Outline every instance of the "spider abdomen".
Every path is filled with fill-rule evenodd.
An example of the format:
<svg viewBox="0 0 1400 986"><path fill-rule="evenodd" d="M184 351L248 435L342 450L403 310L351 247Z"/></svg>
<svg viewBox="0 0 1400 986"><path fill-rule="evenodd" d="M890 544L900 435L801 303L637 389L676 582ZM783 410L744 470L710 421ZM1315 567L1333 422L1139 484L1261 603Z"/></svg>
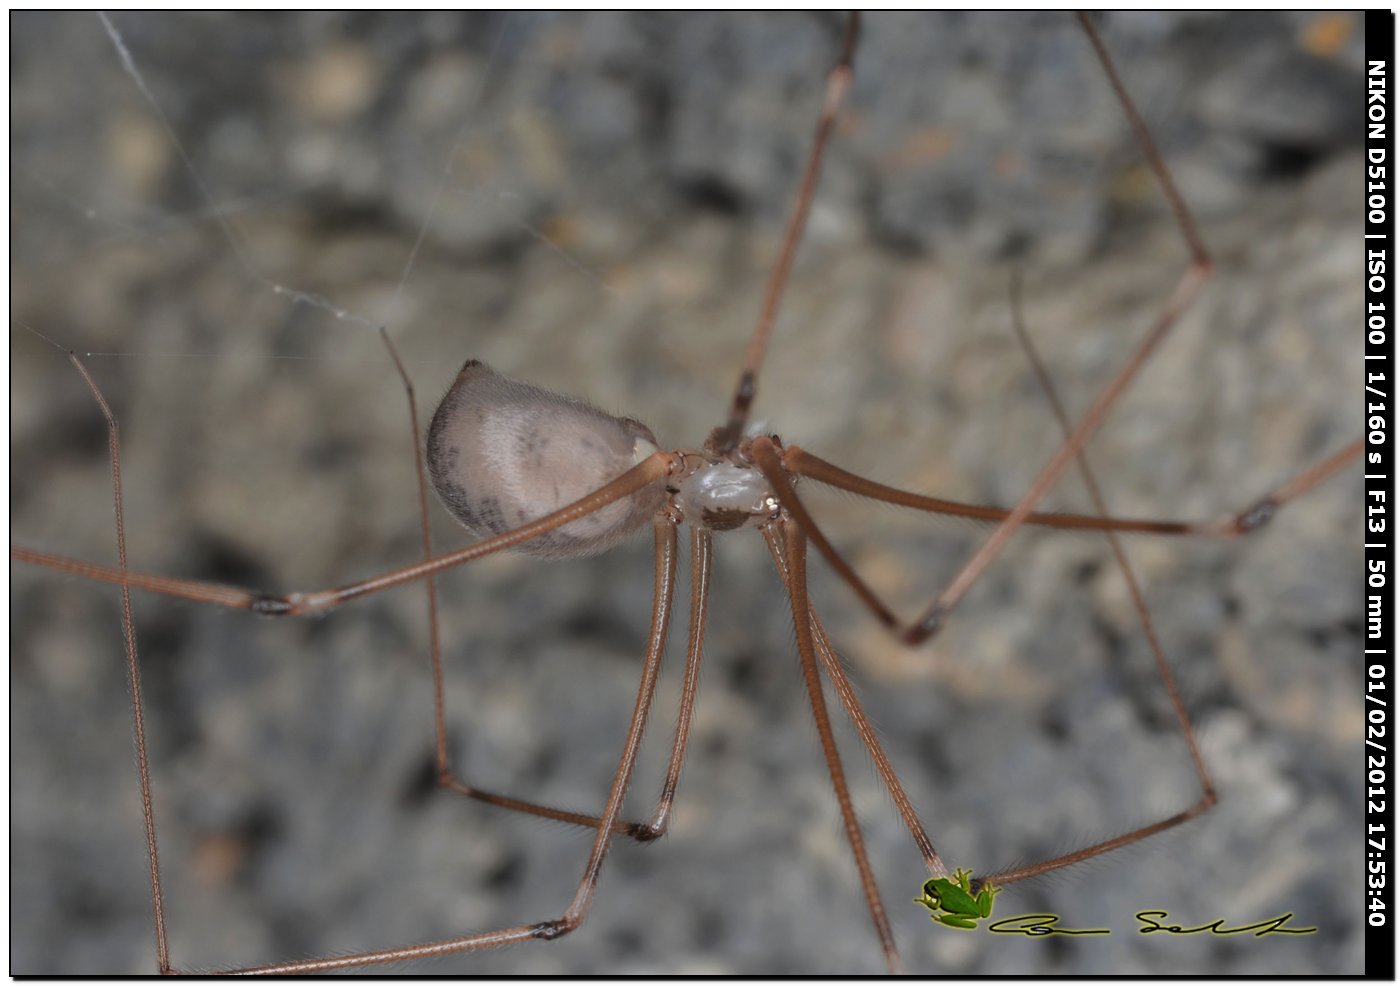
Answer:
<svg viewBox="0 0 1400 986"><path fill-rule="evenodd" d="M615 417L581 401L505 378L480 361L468 360L434 414L427 436L427 464L433 487L443 504L468 531L485 536L503 533L562 508L605 485L657 450L654 434L635 419ZM542 556L580 556L604 551L641 528L659 508L666 492L658 483L517 546L519 551Z"/></svg>

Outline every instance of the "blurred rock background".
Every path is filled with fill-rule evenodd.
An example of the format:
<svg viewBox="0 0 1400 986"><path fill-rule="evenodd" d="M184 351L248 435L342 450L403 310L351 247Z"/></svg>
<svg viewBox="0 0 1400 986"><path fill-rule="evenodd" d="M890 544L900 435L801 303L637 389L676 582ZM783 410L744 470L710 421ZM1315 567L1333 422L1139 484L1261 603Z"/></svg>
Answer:
<svg viewBox="0 0 1400 986"><path fill-rule="evenodd" d="M337 584L413 560L418 550L404 395L371 327L386 324L417 383L422 421L465 358L644 419L671 445L696 444L722 417L841 31L836 16L111 15L161 114L143 98L96 17L19 13L12 23L12 540L103 562L114 558L104 428L64 356L23 326L82 352L121 419L132 567L280 590ZM1185 262L1182 242L1077 27L1056 15L868 17L850 94L759 394L757 413L787 439L885 482L974 501L1011 503L1054 449L1059 434L1010 331L1010 272L1025 274L1027 319L1070 406L1082 413L1157 311ZM174 959L183 966L243 964L400 944L556 916L573 893L589 834L460 802L430 789L431 700L422 591L405 588L315 621L281 624L162 599L136 599ZM873 862L910 970L952 973L1356 973L1362 957L1359 470L1354 467L1242 544L1128 543L1223 796L1219 808L1171 835L1002 894L998 914L1048 910L1109 937L1023 941L936 929L910 900L923 878L918 858L853 736L841 736ZM1209 518L1240 507L1358 434L1361 31L1350 14L1114 15L1103 31L1211 246L1220 273L1092 446L1095 465L1115 513ZM1173 812L1197 797L1191 773L1106 543L1099 537L1022 535L932 645L911 652L890 641L819 563L812 590L911 794L949 862L985 870L1047 857ZM881 965L801 688L786 606L758 537L720 539L699 711L671 835L658 846L615 848L586 927L562 941L425 964L425 972L879 972ZM154 964L115 591L12 565L11 972L150 972ZM651 594L646 538L599 559L554 563L501 557L441 579L454 751L467 778L494 789L589 811L602 806L634 695ZM813 491L813 505L870 580L912 614L949 577L985 531ZM1150 906L1193 921L1251 921L1293 910L1315 936L1160 939L1136 934L1132 913ZM673 648L627 814L649 810L668 748L681 663ZM1049 499L1060 510L1088 507L1070 478ZM438 546L466 543L433 505ZM196 184L163 131L162 113L194 163ZM327 300L295 305L277 284Z"/></svg>

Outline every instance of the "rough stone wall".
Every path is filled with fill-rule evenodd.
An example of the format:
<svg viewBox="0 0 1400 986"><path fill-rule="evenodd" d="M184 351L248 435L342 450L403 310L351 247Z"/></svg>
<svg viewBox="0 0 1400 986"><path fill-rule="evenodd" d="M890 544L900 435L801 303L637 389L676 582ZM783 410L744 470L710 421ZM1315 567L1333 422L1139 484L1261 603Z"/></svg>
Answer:
<svg viewBox="0 0 1400 986"><path fill-rule="evenodd" d="M25 14L12 17L12 317L83 353L121 418L132 567L280 590L337 584L413 560L419 550L403 394L370 326L386 324L418 385L420 427L465 358L646 420L668 445L696 444L722 417L840 31L834 17L112 16L221 215L217 221L94 17ZM852 91L760 388L757 415L788 440L891 484L982 502L1013 502L1055 447L1058 431L1009 331L1011 271L1025 274L1027 319L1070 406L1082 413L1170 292L1185 257L1181 241L1075 25L1052 16L868 17ZM315 621L281 624L148 597L137 601L175 961L209 967L372 948L553 917L570 899L588 836L428 791L431 713L422 591L404 588ZM1001 895L998 913L1050 910L1111 937L1046 943L936 930L914 904L921 864L852 734L840 736L871 854L909 968L925 973L1357 972L1360 962L1359 470L1352 469L1241 544L1128 543L1223 796L1218 809L1173 835ZM1220 272L1091 449L1114 512L1208 518L1244 504L1358 434L1361 26L1343 15L1114 16L1104 32L1199 221ZM1176 810L1196 797L1190 772L1107 546L1098 536L1021 536L934 643L911 652L891 642L817 561L813 594L930 831L950 862L983 870L1060 853ZM785 603L757 537L720 537L699 711L671 834L658 846L615 848L586 928L563 941L429 964L425 972L875 972L882 968L804 701ZM154 968L114 591L12 565L12 972L140 972ZM504 556L440 580L454 748L474 782L584 811L602 806L634 693L651 594L647 539L600 558L552 563ZM61 354L17 324L11 330L13 540L98 561L114 558L102 420ZM950 576L986 530L814 492L815 508L862 571L911 614ZM1137 936L1131 914L1148 906L1197 920L1254 920L1292 910L1319 934L1286 941ZM649 809L668 746L681 657L673 649L627 814ZM1061 510L1088 507L1071 478L1049 498ZM318 295L351 317L277 293L275 284ZM434 504L438 546L466 543Z"/></svg>

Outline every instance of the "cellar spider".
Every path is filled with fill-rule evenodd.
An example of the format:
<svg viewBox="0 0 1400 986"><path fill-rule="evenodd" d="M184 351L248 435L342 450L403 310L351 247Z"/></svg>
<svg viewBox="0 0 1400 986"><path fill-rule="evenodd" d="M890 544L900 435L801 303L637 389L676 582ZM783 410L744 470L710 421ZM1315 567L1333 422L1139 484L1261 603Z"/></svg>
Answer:
<svg viewBox="0 0 1400 986"><path fill-rule="evenodd" d="M299 82L352 73L358 51L347 39L401 53L407 41L329 20L264 21L233 45L227 30L243 21L177 22L180 59L159 62L159 34L172 22L114 19L259 271L351 311L378 313L429 215L419 256L390 326L422 396L443 392L467 354L514 376L640 415L666 442L719 424L837 40L834 22L786 17L702 29L723 42L794 53L730 104L722 90L674 100L680 163L662 222L658 186L609 188L598 142L557 148L557 92L508 81L517 65L591 79L588 58L639 58L615 20L472 24L401 91L379 79L378 98L400 113L362 138ZM1024 308L1062 394L1081 415L1177 277L1184 253L1169 216L1131 163L1140 158L1073 24L1035 21L1036 50L1065 60L1014 60L1007 23L870 18L852 94L786 300L758 414L789 440L896 486L1012 502L1060 438L1012 333L1009 270L988 258L1016 240L1026 277ZM323 585L415 556L415 496L399 388L376 338L249 280L92 20L37 17L29 119L72 129L17 143L17 317L76 349L128 354L88 359L121 419L132 568L272 587ZM260 621L210 608L136 596L176 963L233 965L403 943L558 913L587 854L589 835L433 792L422 591L404 587L319 621ZM1060 945L958 934L907 902L927 874L830 692L828 695L864 837L907 966L978 971L1320 971L1354 968L1359 957L1352 771L1357 522L1349 477L1327 483L1244 543L1128 541L1224 799L1206 818L1106 859L1007 889L999 913L1054 909L1110 938ZM948 862L981 870L1038 860L1171 813L1196 795L1108 548L1098 536L1018 536L931 644L903 649L815 558L813 595L884 743ZM665 848L616 845L584 930L550 943L452 960L471 972L876 970L881 966L811 726L785 605L758 538L723 538L690 755ZM1090 449L1113 510L1126 515L1213 517L1244 504L1353 437L1358 322L1347 239L1356 171L1320 153L1254 184L1211 171L1210 140L1174 156L1185 189L1213 191L1203 233L1221 271ZM14 565L14 971L150 971L148 904L113 592ZM518 795L595 812L616 761L646 634L646 541L563 564L504 556L440 579L454 747L463 775ZM46 342L13 334L16 541L78 557L111 558L110 491L102 430L82 382ZM933 188L958 105L1013 66L1027 94L1064 86L1084 103L1054 116L1023 105L1008 127L1083 127L1100 174L1047 182L1058 223L1027 215L994 167L979 168L975 218ZM1151 119L1181 115L1188 136L1212 78L1166 67L1175 47L1210 46L1217 71L1243 59L1288 76L1290 59L1346 83L1350 48L1328 53L1319 19L1106 24L1108 41L1135 45L1130 87ZM824 527L913 614L989 533L813 491ZM1162 905L1203 919L1264 917L1295 909L1318 934L1303 940L1218 944L1132 935L1131 910ZM664 767L682 652L672 647L627 817L648 809ZM682 140L721 124L779 162L708 158ZM262 57L265 99L230 110L211 101ZM469 138L444 205L426 201L459 129ZM882 175L902 194L866 218L857 176ZM695 36L697 21L653 21L641 38ZM1050 507L1092 510L1070 475ZM447 114L432 99L455 81L474 95ZM959 30L982 60L938 48ZM1078 230L1105 200L1113 225ZM440 546L463 543L438 516Z"/></svg>

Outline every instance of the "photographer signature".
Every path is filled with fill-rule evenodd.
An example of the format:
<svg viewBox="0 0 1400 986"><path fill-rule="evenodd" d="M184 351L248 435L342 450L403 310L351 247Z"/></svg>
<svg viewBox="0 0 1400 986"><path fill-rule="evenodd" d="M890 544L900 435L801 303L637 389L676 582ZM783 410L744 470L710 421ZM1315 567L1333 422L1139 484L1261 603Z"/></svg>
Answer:
<svg viewBox="0 0 1400 986"><path fill-rule="evenodd" d="M976 930L985 920L988 932L1032 937L1108 935L1112 930L1105 928L1071 928L1059 926L1060 916L1050 913L1036 913L991 920L996 897L1002 889L985 880L975 880L971 870L959 869L950 876L934 877L925 881L916 903L926 908L933 922L961 930ZM1168 922L1169 911L1146 908L1135 913L1140 934L1164 933L1175 937L1208 933L1215 936L1250 934L1260 938L1274 934L1299 935L1316 933L1317 927L1288 927L1295 914L1290 912L1251 923L1229 927L1224 918L1193 926Z"/></svg>
<svg viewBox="0 0 1400 986"><path fill-rule="evenodd" d="M1248 924L1228 927L1224 918L1194 926L1187 926L1168 922L1169 913L1164 910L1142 910L1135 914L1141 934L1191 935L1205 933L1220 936L1251 934L1257 938L1275 934L1309 934L1317 932L1317 927L1295 928L1286 925L1295 915L1290 912ZM1061 927L1059 915L1043 913L1021 915L997 920L986 926L989 933L1012 934L1028 937L1096 935L1111 934L1110 928L1081 929Z"/></svg>

